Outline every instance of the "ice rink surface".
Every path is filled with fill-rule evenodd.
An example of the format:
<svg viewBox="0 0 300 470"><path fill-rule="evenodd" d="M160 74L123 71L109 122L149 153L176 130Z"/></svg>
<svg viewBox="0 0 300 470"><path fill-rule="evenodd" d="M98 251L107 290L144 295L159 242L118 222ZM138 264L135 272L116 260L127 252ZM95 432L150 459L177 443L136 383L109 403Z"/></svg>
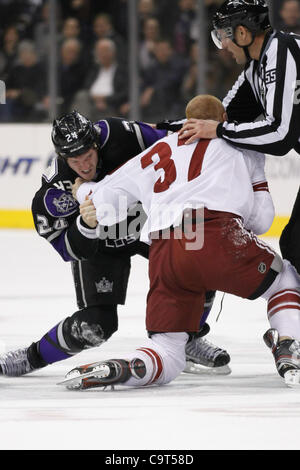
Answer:
<svg viewBox="0 0 300 470"><path fill-rule="evenodd" d="M106 343L99 348L83 352L75 357L20 378L0 378L0 449L54 450L71 449L120 450L133 449L238 450L273 449L288 450L300 448L300 390L288 389L276 372L272 355L263 342L262 336L269 326L266 317L265 301L259 300L250 302L226 294L220 319L216 322L220 307L221 293L217 298L209 321L211 332L208 339L230 352L232 373L228 376L201 376L182 373L175 381L166 386L135 389L120 387L112 390L69 391L56 385L73 366L103 359L115 357L143 344L144 336L145 299L148 287L147 262L138 256L132 259L132 268L126 306L119 307L119 331ZM75 297L69 264L63 262L50 246L33 231L11 231L1 230L0 235L1 262L0 267L0 349L5 351L27 345L37 340L58 322L76 310ZM268 240L277 249L277 240Z"/></svg>

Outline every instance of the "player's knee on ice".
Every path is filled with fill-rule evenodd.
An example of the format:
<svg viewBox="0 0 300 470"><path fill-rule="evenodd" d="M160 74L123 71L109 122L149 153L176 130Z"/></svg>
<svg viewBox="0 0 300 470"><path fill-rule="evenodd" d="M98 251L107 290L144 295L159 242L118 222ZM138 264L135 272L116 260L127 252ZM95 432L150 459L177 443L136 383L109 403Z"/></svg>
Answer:
<svg viewBox="0 0 300 470"><path fill-rule="evenodd" d="M65 320L63 327L63 332L64 338L71 350L75 352L101 345L103 342L107 341L118 328L117 305L98 305L100 306L88 307L76 312Z"/></svg>
<svg viewBox="0 0 300 470"><path fill-rule="evenodd" d="M187 333L182 332L180 333L169 333L159 334L153 335L151 339L155 345L155 347L160 353L162 357L163 361L163 366L162 373L158 379L156 383L159 384L165 384L170 382L176 378L184 369L186 365L185 347L189 337Z"/></svg>

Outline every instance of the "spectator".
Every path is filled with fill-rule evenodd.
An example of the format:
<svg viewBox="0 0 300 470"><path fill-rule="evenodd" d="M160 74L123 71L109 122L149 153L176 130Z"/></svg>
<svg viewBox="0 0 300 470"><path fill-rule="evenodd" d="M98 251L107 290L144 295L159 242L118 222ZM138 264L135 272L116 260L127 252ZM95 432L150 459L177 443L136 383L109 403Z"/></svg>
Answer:
<svg viewBox="0 0 300 470"><path fill-rule="evenodd" d="M58 74L59 80L59 88L62 104L61 115L70 111L70 107L75 95L83 86L86 73L86 70L81 59L81 44L79 40L70 38L70 39L65 40L61 47L61 56Z"/></svg>
<svg viewBox="0 0 300 470"><path fill-rule="evenodd" d="M128 37L128 0L110 0L111 1L107 2L108 5L110 10L110 14L113 16L114 20L114 25L119 34L123 37L126 38Z"/></svg>
<svg viewBox="0 0 300 470"><path fill-rule="evenodd" d="M81 25L78 19L74 17L68 17L63 21L61 37L60 38L60 47L64 42L65 40L70 39L77 39L81 44L82 55L82 59L84 59L85 66L88 67L92 61L92 57L90 53L87 53L88 50L89 52L88 37L81 29Z"/></svg>
<svg viewBox="0 0 300 470"><path fill-rule="evenodd" d="M156 5L155 4L153 0L139 0L138 3L138 11L139 27L139 31L143 31L146 20L152 17L156 17L157 11Z"/></svg>
<svg viewBox="0 0 300 470"><path fill-rule="evenodd" d="M140 50L139 55L141 71L145 70L154 64L155 60L154 51L155 43L159 40L160 34L160 26L158 21L155 17L147 18L144 24L143 34L143 38L140 45Z"/></svg>
<svg viewBox="0 0 300 470"><path fill-rule="evenodd" d="M111 0L104 2L105 1L85 0L64 0L61 4L63 12L63 17L66 18L70 16L76 18L80 21L81 27L84 34L89 32L89 39L91 39L91 24L93 20L99 13L111 15L113 17L114 25L119 33L122 34L127 31L127 4L128 0Z"/></svg>
<svg viewBox="0 0 300 470"><path fill-rule="evenodd" d="M33 28L33 36L35 44L36 44L37 52L41 60L46 60L49 54L50 46L50 38L49 15L49 3L47 0L42 6L39 13L39 16ZM60 29L61 21L60 5L57 4L57 16L58 34ZM56 35L59 37L59 34Z"/></svg>
<svg viewBox="0 0 300 470"><path fill-rule="evenodd" d="M210 55L207 65L206 73L205 75L206 79L205 83L206 93L216 96L220 99L222 99L235 81L242 70L237 64L233 65L231 55L226 51L221 50ZM198 44L194 43L191 47L190 52L190 65L187 72L184 77L182 84L182 94L185 104L196 95L198 94Z"/></svg>
<svg viewBox="0 0 300 470"><path fill-rule="evenodd" d="M114 42L109 39L102 39L97 41L95 48L95 56L96 62L89 72L85 82L84 90L80 91L75 98L75 102L73 107L83 114L89 116L93 121L109 115L117 115L122 114L121 107L127 103L128 97L128 89L127 72L123 65L118 62L116 56L116 47Z"/></svg>
<svg viewBox="0 0 300 470"><path fill-rule="evenodd" d="M279 25L279 29L285 32L300 34L300 5L299 0L285 0L282 4L280 11L280 15L281 21Z"/></svg>
<svg viewBox="0 0 300 470"><path fill-rule="evenodd" d="M211 94L212 93L220 99L223 99L224 97L235 82L242 71L242 66L232 62L232 56L228 51L224 50L216 50L211 56L208 62L207 79L207 92Z"/></svg>
<svg viewBox="0 0 300 470"><path fill-rule="evenodd" d="M64 20L62 28L62 40L73 38L80 39L80 24L77 18L76 18L69 17Z"/></svg>
<svg viewBox="0 0 300 470"><path fill-rule="evenodd" d="M149 122L156 122L167 117L171 118L175 118L182 114L183 104L180 98L181 84L188 65L186 61L176 55L173 50L169 41L165 40L160 40L155 45L154 52L156 60L153 66L146 70L144 77L143 90L140 102L143 113L143 119Z"/></svg>
<svg viewBox="0 0 300 470"><path fill-rule="evenodd" d="M93 42L94 44L101 39L109 39L113 41L116 45L116 49L117 59L122 62L126 58L127 50L124 39L119 35L115 31L113 27L112 21L110 16L106 14L100 14L96 16L96 17L93 23L93 30L94 40Z"/></svg>
<svg viewBox="0 0 300 470"><path fill-rule="evenodd" d="M182 55L188 55L190 50L192 39L191 32L194 27L196 20L196 4L195 0L179 0L179 8L178 17L175 23L174 28L174 48L176 52Z"/></svg>
<svg viewBox="0 0 300 470"><path fill-rule="evenodd" d="M14 25L8 26L4 32L2 50L0 54L0 63L1 79L6 81L15 62L17 57L17 53L19 42L19 34L17 28Z"/></svg>
<svg viewBox="0 0 300 470"><path fill-rule="evenodd" d="M94 2L90 0L66 0L57 3L58 83L59 100L62 112L71 108L73 103L81 102L83 114L86 108L91 108L97 118L101 112L127 115L129 107L127 100L127 40L126 36L127 26L128 0L110 0L110 2ZM138 0L138 17L140 25L140 39L139 60L141 73L142 93L141 100L142 110L145 115L165 114L166 102L170 104L173 115L176 105L171 101L174 97L174 89L179 90L178 114L182 116L184 103L197 92L197 46L192 44L197 42L199 30L196 20L196 0ZM23 28L23 34L32 35L38 54L46 70L49 54L49 0L10 0L0 2L0 11L3 15L1 27L9 26L3 34L2 49L0 53L0 79L7 81L12 66L15 74L15 64L20 32L15 23L11 26L13 19ZM226 57L222 58L222 68L215 66L216 51L210 52L211 42L208 38L207 91L220 97L226 87L230 88L236 74L227 64ZM93 51L98 48L99 41L105 39L113 40L115 47L115 66L107 67L97 58L98 64L94 63ZM285 19L285 30L290 27L294 32L299 32L298 0L285 0L282 7L282 15ZM223 0L204 0L209 17ZM99 83L105 83L104 92L99 94L99 87L93 84L98 94L92 96L89 91L92 87L92 82ZM78 58L78 43L65 41L69 39L75 39L81 42L81 52ZM170 40L174 51L161 40L162 31L165 39ZM49 109L49 97L45 93L44 106ZM81 94L89 97L86 103L79 99ZM161 76L165 82L160 85L156 76ZM158 40L162 46L162 51L158 51L156 44ZM168 46L172 52L166 60ZM47 75L44 81L44 87L48 86ZM186 66L190 56L190 69ZM170 82L170 92L165 84ZM298 27L294 27L296 16ZM109 88L114 90L111 95ZM10 105L6 110L12 110ZM32 12L30 20L28 14ZM108 87L107 83L114 83ZM154 75L150 76L152 70Z"/></svg>
<svg viewBox="0 0 300 470"><path fill-rule="evenodd" d="M190 52L190 64L186 74L185 75L182 84L182 95L185 103L187 104L191 99L197 95L197 78L198 48L198 44L194 43L191 47Z"/></svg>
<svg viewBox="0 0 300 470"><path fill-rule="evenodd" d="M78 19L80 23L88 23L90 19L93 12L93 3L96 3L91 0L65 0L62 2L62 12L64 18L71 17Z"/></svg>
<svg viewBox="0 0 300 470"><path fill-rule="evenodd" d="M58 94L59 114L64 114L70 111L75 95L83 86L86 73L86 69L81 58L81 52L82 46L80 41L74 38L68 38L62 44L60 50L60 57L58 65ZM49 98L47 95L43 101L45 108L49 110Z"/></svg>
<svg viewBox="0 0 300 470"><path fill-rule="evenodd" d="M45 71L42 65L39 61L34 44L30 41L22 41L19 46L18 51L18 63L12 68L6 84L6 105L0 107L2 120L25 121L35 121L41 118L39 110L39 106L42 99L45 94Z"/></svg>

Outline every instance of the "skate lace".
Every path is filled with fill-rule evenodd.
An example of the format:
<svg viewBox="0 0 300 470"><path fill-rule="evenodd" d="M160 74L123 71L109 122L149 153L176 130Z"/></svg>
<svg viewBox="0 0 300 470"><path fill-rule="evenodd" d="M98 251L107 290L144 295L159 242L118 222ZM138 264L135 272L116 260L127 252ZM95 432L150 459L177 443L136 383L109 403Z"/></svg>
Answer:
<svg viewBox="0 0 300 470"><path fill-rule="evenodd" d="M19 376L27 373L31 371L32 369L28 360L27 355L27 348L9 352L1 356L0 357L0 366L4 375L11 376Z"/></svg>
<svg viewBox="0 0 300 470"><path fill-rule="evenodd" d="M215 346L207 340L201 338L197 338L193 340L187 345L186 351L187 349L188 354L193 355L197 357L201 356L209 360L213 360L217 357L219 353L223 351L221 348Z"/></svg>

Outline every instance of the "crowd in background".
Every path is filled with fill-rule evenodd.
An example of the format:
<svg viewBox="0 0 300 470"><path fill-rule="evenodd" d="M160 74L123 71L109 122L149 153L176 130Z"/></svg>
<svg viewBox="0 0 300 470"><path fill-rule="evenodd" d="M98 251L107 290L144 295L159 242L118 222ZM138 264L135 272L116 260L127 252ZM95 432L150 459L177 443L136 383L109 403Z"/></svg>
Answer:
<svg viewBox="0 0 300 470"><path fill-rule="evenodd" d="M58 92L57 107L59 114L75 109L95 120L110 115L127 117L130 109L128 66L128 0L64 0L58 2L57 21L58 26L57 37L58 58L57 63ZM197 50L198 30L196 14L197 0L138 0L140 97L141 119L149 122L182 117L186 104L197 92ZM0 41L0 78L6 84L6 104L0 106L0 122L47 122L49 118L48 69L49 41L49 5L47 0L0 0ZM222 99L235 81L241 69L227 52L216 49L210 38L211 25L207 23L207 51L206 92ZM274 24L276 29L300 34L300 0L273 0ZM204 0L208 18L212 17L215 10L224 0Z"/></svg>

